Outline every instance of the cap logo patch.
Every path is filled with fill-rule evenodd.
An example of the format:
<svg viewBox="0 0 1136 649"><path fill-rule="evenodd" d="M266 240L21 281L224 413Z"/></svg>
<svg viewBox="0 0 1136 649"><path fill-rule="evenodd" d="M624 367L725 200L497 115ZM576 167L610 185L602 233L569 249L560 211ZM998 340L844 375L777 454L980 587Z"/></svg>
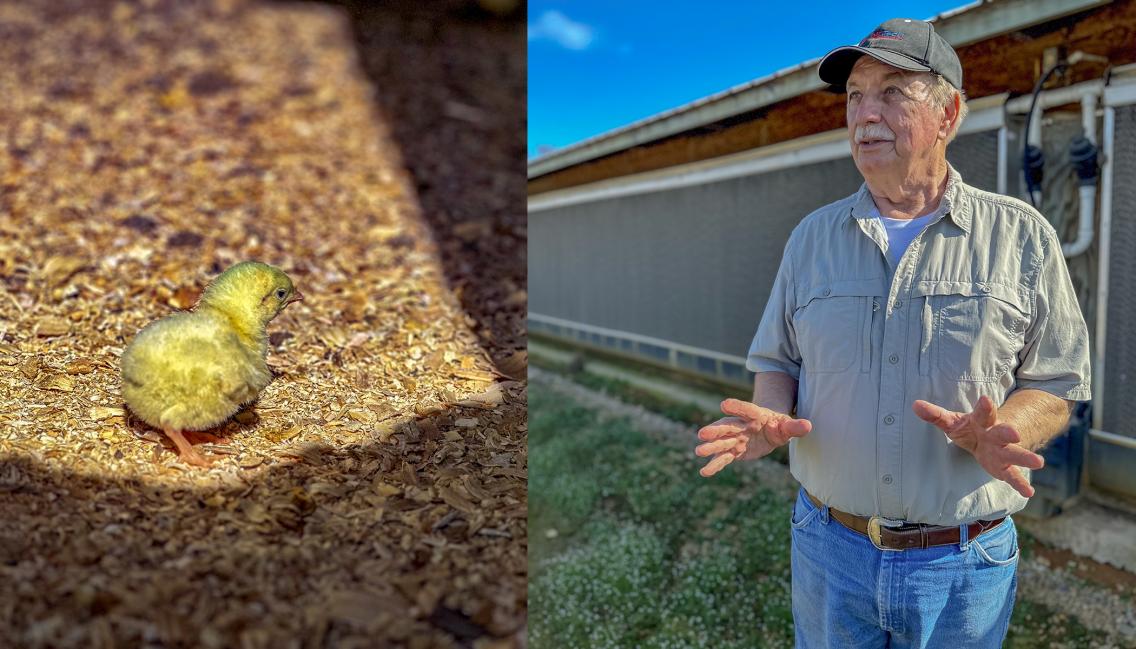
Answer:
<svg viewBox="0 0 1136 649"><path fill-rule="evenodd" d="M878 28L862 40L858 45L862 47L866 46L870 40L904 40L903 34L892 31Z"/></svg>

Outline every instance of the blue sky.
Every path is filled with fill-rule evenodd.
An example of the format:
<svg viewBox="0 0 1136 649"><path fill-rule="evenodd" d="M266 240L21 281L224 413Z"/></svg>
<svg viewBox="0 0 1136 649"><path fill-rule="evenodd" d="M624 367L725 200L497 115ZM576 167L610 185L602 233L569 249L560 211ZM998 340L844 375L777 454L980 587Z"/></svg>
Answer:
<svg viewBox="0 0 1136 649"><path fill-rule="evenodd" d="M562 1L530 0L528 7L528 156L533 157L545 147L559 148L827 53L832 47L857 42L883 20L896 17L924 19L966 4L965 0L922 1L877 3L783 1L779 2L707 2L686 4L632 0L574 0Z"/></svg>

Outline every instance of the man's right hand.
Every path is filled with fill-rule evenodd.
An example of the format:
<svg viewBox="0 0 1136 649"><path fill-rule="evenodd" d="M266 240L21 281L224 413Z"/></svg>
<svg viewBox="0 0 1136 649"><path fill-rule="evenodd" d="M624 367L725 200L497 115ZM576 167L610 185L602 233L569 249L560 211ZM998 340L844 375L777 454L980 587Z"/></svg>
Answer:
<svg viewBox="0 0 1136 649"><path fill-rule="evenodd" d="M784 414L738 399L727 399L721 403L721 411L728 416L718 420L700 429L698 433L699 440L707 442L696 447L695 454L701 457L717 455L699 471L703 477L710 477L736 459L755 459L766 455L776 448L785 444L793 437L802 437L811 431L812 423L805 419L794 419Z"/></svg>

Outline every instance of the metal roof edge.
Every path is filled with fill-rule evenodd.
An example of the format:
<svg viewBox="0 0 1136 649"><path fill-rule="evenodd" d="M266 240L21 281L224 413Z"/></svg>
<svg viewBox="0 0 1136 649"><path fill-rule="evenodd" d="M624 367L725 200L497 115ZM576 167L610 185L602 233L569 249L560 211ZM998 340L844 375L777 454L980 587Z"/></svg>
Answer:
<svg viewBox="0 0 1136 649"><path fill-rule="evenodd" d="M529 214L567 205L709 183L843 157L851 155L846 128L839 128L740 152L653 170L591 182L532 195L528 200ZM1009 97L1008 92L977 99L969 103L972 112L960 125L959 136L1000 129L1004 122L1005 103Z"/></svg>
<svg viewBox="0 0 1136 649"><path fill-rule="evenodd" d="M527 178L532 179L597 158L706 125L812 91L822 89L824 85L815 73L818 57L793 66L600 134L529 160ZM942 13L930 19L944 38L956 47L1088 9L1108 4L1113 0L978 0Z"/></svg>
<svg viewBox="0 0 1136 649"><path fill-rule="evenodd" d="M532 178L700 126L824 87L815 73L815 67L820 61L819 57L794 66L617 128L530 160L528 164L528 177Z"/></svg>

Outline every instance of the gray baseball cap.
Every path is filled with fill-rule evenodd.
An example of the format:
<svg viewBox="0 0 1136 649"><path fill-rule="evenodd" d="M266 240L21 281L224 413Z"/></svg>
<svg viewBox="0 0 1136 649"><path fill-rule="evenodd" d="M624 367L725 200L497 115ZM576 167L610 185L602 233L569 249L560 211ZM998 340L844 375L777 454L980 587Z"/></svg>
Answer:
<svg viewBox="0 0 1136 649"><path fill-rule="evenodd" d="M838 90L843 91L854 62L865 53L886 64L905 70L934 72L942 76L956 88L962 88L962 68L956 52L935 30L930 22L919 20L898 18L885 21L855 46L843 46L830 51L820 62L818 71L821 79Z"/></svg>

